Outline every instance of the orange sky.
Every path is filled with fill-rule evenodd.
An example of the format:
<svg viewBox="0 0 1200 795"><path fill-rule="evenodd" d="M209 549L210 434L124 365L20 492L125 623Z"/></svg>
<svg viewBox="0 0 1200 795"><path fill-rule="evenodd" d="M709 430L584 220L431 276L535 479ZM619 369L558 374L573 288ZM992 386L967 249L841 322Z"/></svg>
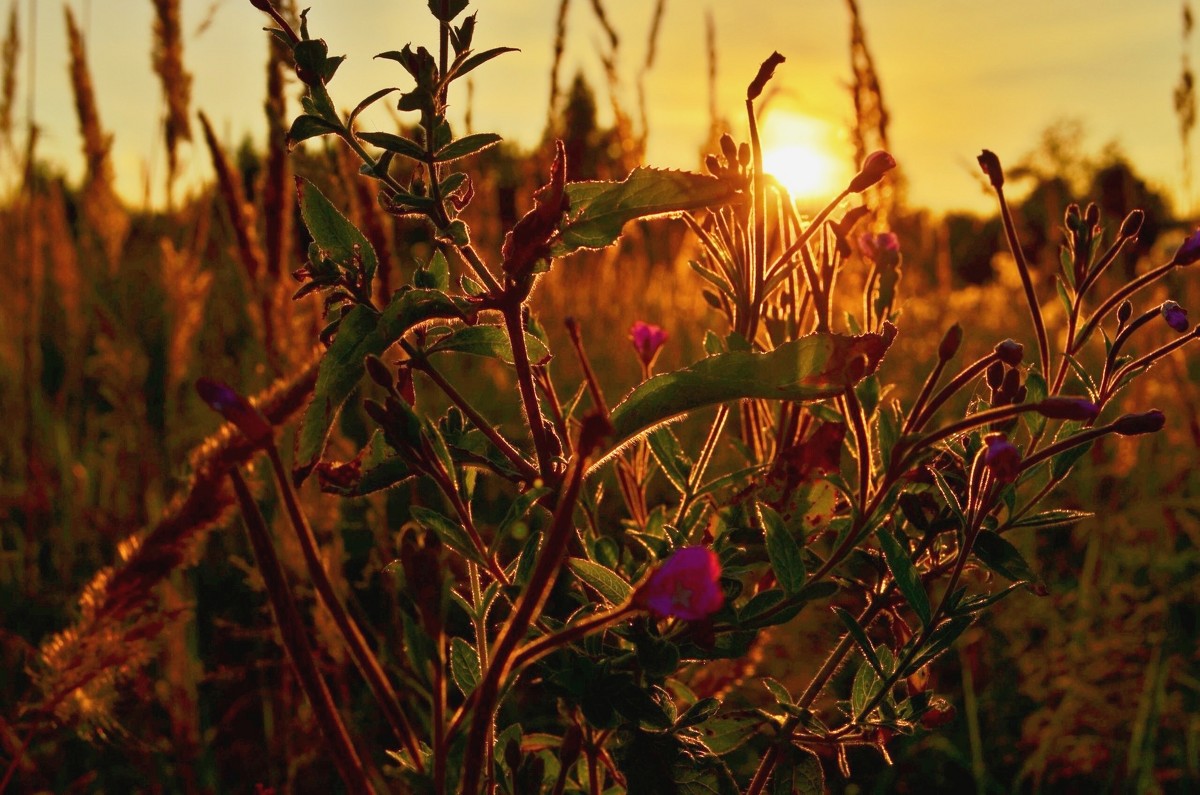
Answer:
<svg viewBox="0 0 1200 795"><path fill-rule="evenodd" d="M974 175L974 156L986 146L1011 163L1034 147L1044 127L1059 118L1079 119L1087 132L1081 150L1093 154L1115 139L1142 174L1181 204L1180 146L1171 97L1179 75L1181 51L1180 3L1120 0L858 0L892 117L892 149L909 179L910 203L937 209L992 210ZM821 136L836 148L851 110L848 96L847 13L841 0L669 0L657 60L646 81L650 113L650 162L662 166L695 168L708 121L704 12L710 8L717 23L721 106L740 138L745 136L741 98L760 61L776 49L789 59L777 72L776 112L816 117ZM159 86L150 70L152 4L147 0L69 0L89 35L89 53L104 127L115 134L114 158L122 192L140 198L147 170L161 183L164 155L155 135L162 108ZM194 77L193 108L205 109L227 141L261 133L265 46L262 16L244 0L183 0L186 62ZM474 110L475 130L493 129L528 146L536 142L545 123L556 0L475 0L479 16L478 47L506 45L522 48L477 71ZM434 39L423 0L307 0L313 33L328 40L332 52L350 55L330 89L347 108L375 88L408 83L397 64L370 58L377 52ZM36 119L45 129L43 153L77 174L82 165L68 84L61 4L54 0L0 0L0 10L18 2L26 32L31 9L37 9ZM634 107L633 79L645 55L651 0L604 0L621 40L620 56L627 107ZM587 0L574 0L563 80L580 68L601 84L597 51L603 37ZM192 146L183 152L191 180L203 178L209 171L203 148ZM459 94L451 118L461 118L466 96ZM365 122L386 125L389 116L382 110ZM27 46L22 54L21 81L28 79Z"/></svg>

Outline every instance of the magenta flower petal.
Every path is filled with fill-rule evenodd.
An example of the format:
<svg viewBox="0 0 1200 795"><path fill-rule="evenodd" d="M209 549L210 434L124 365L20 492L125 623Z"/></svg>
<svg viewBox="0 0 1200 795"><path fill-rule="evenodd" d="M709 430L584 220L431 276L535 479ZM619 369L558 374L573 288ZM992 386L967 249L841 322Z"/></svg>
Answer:
<svg viewBox="0 0 1200 795"><path fill-rule="evenodd" d="M635 598L637 602L659 616L671 616L687 620L699 620L720 609L724 602L724 594L719 583L721 568L717 555L710 549L703 547L685 547L677 550L661 565L639 589Z"/></svg>
<svg viewBox="0 0 1200 795"><path fill-rule="evenodd" d="M629 331L630 339L637 354L644 366L650 367L669 336L668 332L662 328L639 320L634 322Z"/></svg>
<svg viewBox="0 0 1200 795"><path fill-rule="evenodd" d="M1160 311L1167 324L1174 330L1181 333L1187 331L1189 326L1187 311L1181 305L1174 301L1168 300L1161 305Z"/></svg>
<svg viewBox="0 0 1200 795"><path fill-rule="evenodd" d="M1200 227L1183 242L1177 250L1172 259L1175 264L1183 266L1191 265L1200 259Z"/></svg>

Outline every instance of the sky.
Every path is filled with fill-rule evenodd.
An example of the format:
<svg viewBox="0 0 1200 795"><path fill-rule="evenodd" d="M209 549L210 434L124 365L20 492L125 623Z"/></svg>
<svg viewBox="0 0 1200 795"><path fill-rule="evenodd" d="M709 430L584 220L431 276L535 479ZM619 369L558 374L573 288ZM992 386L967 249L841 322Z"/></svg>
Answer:
<svg viewBox="0 0 1200 795"><path fill-rule="evenodd" d="M1142 175L1172 198L1178 211L1190 211L1180 173L1182 150L1172 99L1184 51L1180 2L1168 0L858 0L891 119L891 149L907 176L909 204L933 209L990 212L994 202L980 187L973 158L986 147L1011 164L1035 148L1045 128L1058 120L1078 120L1084 132L1079 151L1093 154L1115 141ZM787 58L771 85L779 89L764 120L768 145L803 139L837 158L837 168L850 173L845 128L853 113L849 95L849 15L843 0L668 0L655 63L644 79L649 115L648 162L665 167L697 169L709 119L705 16L711 11L717 29L719 105L740 141L746 138L743 95L760 62L776 49ZM40 153L76 176L83 167L67 72L63 4L73 7L85 32L102 123L114 136L113 157L122 196L139 203L150 183L152 200L160 200L165 161L160 131L164 100L151 66L153 7L149 0L0 0L0 11L18 4L23 32L19 84L27 89L31 53L35 63L33 116L43 131ZM537 145L545 126L557 0L473 0L470 9L478 11L476 47L513 46L522 50L497 59L476 72L471 112L475 131L493 130L526 147ZM246 0L183 0L185 65L193 74L193 110L204 110L227 145L262 133L267 19ZM336 102L348 108L378 87L410 85L399 65L370 56L411 43L435 46L436 32L423 0L307 0L311 33L327 40L331 53L349 55L330 88ZM653 3L648 0L603 0L619 38L620 99L633 111L636 79L645 57ZM597 86L602 110L608 107L599 54L605 39L588 0L573 0L562 73L564 83L580 70ZM182 150L185 177L193 182L208 178L211 169L196 128L196 142ZM363 117L365 125L387 129L392 117L382 108ZM451 98L451 120L461 122L468 102L464 91ZM25 124L28 95L18 99L17 124ZM1187 48L1200 67L1200 37L1194 36ZM36 27L36 47L28 48L31 24Z"/></svg>

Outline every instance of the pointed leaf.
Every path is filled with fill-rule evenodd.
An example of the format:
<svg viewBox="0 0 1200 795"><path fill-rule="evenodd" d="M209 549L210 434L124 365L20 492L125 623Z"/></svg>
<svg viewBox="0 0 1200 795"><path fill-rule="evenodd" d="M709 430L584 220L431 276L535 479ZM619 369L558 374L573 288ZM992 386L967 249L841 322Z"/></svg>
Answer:
<svg viewBox="0 0 1200 795"><path fill-rule="evenodd" d="M887 529L880 528L876 534L885 557L898 587L924 626L928 626L931 619L931 609L927 594L918 572L904 547Z"/></svg>
<svg viewBox="0 0 1200 795"><path fill-rule="evenodd" d="M473 692L481 677L479 656L476 651L467 641L460 637L453 637L450 644L450 660L452 676L456 684L464 696L469 696Z"/></svg>
<svg viewBox="0 0 1200 795"><path fill-rule="evenodd" d="M368 240L313 184L301 178L297 178L297 188L302 216L306 227L324 257L348 269L352 268L355 254L360 258L365 283L369 286L377 268L376 253Z"/></svg>
<svg viewBox="0 0 1200 795"><path fill-rule="evenodd" d="M761 505L760 510L764 529L766 549L771 566L780 585L788 596L794 596L803 588L807 575L801 547L795 540L779 514L769 506Z"/></svg>
<svg viewBox="0 0 1200 795"><path fill-rule="evenodd" d="M593 589L612 605L620 605L627 601L633 592L632 587L614 571L597 563L581 558L568 558L568 566L575 575L586 584Z"/></svg>
<svg viewBox="0 0 1200 795"><path fill-rule="evenodd" d="M752 398L804 401L826 398L840 393L876 368L895 334L895 328L887 325L884 334L866 334L854 337L829 333L816 333L784 344L772 351L764 353L740 351L712 355L684 369L650 378L633 390L612 412L614 449L634 437L699 408L733 400Z"/></svg>
<svg viewBox="0 0 1200 795"><path fill-rule="evenodd" d="M381 132L360 132L355 135L360 139L385 150L421 162L425 161L426 153L423 147L415 141L394 134Z"/></svg>
<svg viewBox="0 0 1200 795"><path fill-rule="evenodd" d="M461 524L435 511L418 506L413 506L410 510L413 519L436 534L443 544L469 560L479 563L483 562L470 537Z"/></svg>
<svg viewBox="0 0 1200 795"><path fill-rule="evenodd" d="M625 224L635 219L666 215L726 204L740 197L737 189L728 182L696 173L643 168L636 168L623 182L579 182L567 184L566 190L571 207L551 254L561 256L585 248L603 248L615 242Z"/></svg>
<svg viewBox="0 0 1200 795"><path fill-rule="evenodd" d="M456 68L452 70L454 80L460 78L487 62L500 55L510 52L519 52L519 48L505 47L497 47L474 54L468 57Z"/></svg>
<svg viewBox="0 0 1200 795"><path fill-rule="evenodd" d="M493 133L482 133L465 136L450 143L435 152L434 160L440 163L449 162L467 157L497 144L502 140L501 136Z"/></svg>
<svg viewBox="0 0 1200 795"><path fill-rule="evenodd" d="M880 678L885 676L874 647L864 629L853 615L841 607L836 606L832 609L846 627L856 644L862 652L867 662Z"/></svg>
<svg viewBox="0 0 1200 795"><path fill-rule="evenodd" d="M984 529L979 534L972 549L973 553L990 569L1014 582L1024 584L1035 593L1043 594L1047 591L1039 578L1015 546L998 534Z"/></svg>
<svg viewBox="0 0 1200 795"><path fill-rule="evenodd" d="M307 114L302 114L296 118L286 136L288 148L292 148L297 144L308 139L328 134L333 134L339 132L338 126L320 117Z"/></svg>
<svg viewBox="0 0 1200 795"><path fill-rule="evenodd" d="M510 341L505 329L498 326L488 325L477 325L457 328L439 339L426 349L427 354L442 352L457 352L499 359L510 365L515 362ZM530 360L535 363L540 362L550 355L548 350L539 339L526 332L525 337Z"/></svg>

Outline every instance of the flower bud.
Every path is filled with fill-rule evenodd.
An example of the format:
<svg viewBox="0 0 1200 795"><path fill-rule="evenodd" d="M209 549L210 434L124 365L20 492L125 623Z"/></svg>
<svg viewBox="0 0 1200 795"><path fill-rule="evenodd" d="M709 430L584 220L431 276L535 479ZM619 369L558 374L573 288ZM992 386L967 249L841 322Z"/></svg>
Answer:
<svg viewBox="0 0 1200 795"><path fill-rule="evenodd" d="M1004 363L1014 367L1020 364L1023 359L1023 346L1019 343L1011 339L1006 339L995 346L994 350L998 358Z"/></svg>
<svg viewBox="0 0 1200 795"><path fill-rule="evenodd" d="M1099 223L1100 217L1100 211L1098 207L1095 203L1089 203L1084 213L1084 220L1088 229L1094 228Z"/></svg>
<svg viewBox="0 0 1200 795"><path fill-rule="evenodd" d="M1042 400L1034 407L1039 413L1050 419L1077 421L1084 421L1094 419L1099 413L1099 407L1090 401L1082 398L1066 397L1050 397Z"/></svg>
<svg viewBox="0 0 1200 795"><path fill-rule="evenodd" d="M271 438L273 434L272 426L263 416L247 399L223 382L201 376L195 385L198 394L207 405L240 430L251 443L262 444Z"/></svg>
<svg viewBox="0 0 1200 795"><path fill-rule="evenodd" d="M878 183L888 171L896 167L896 161L890 153L882 150L878 150L869 154L864 160L859 172L849 183L848 192L859 193Z"/></svg>
<svg viewBox="0 0 1200 795"><path fill-rule="evenodd" d="M998 158L992 151L984 149L977 158L978 163L983 171L988 177L993 187L998 190L1001 189L1004 183L1004 175L1002 167Z"/></svg>
<svg viewBox="0 0 1200 795"><path fill-rule="evenodd" d="M1064 224L1067 229L1071 231L1078 231L1081 225L1081 215L1080 210L1077 204L1073 203L1068 205L1064 214Z"/></svg>
<svg viewBox="0 0 1200 795"><path fill-rule="evenodd" d="M1168 300L1161 305L1160 311L1164 319L1171 328L1177 332L1181 333L1187 331L1188 327L1188 322L1187 311L1183 307L1173 300Z"/></svg>
<svg viewBox="0 0 1200 795"><path fill-rule="evenodd" d="M985 373L987 383L990 389L994 391L999 390L1003 381L1005 372L1005 368L1002 362L996 361L989 365Z"/></svg>
<svg viewBox="0 0 1200 795"><path fill-rule="evenodd" d="M720 176L723 171L723 169L717 156L713 154L708 154L705 158L704 162L707 171L714 176Z"/></svg>
<svg viewBox="0 0 1200 795"><path fill-rule="evenodd" d="M1007 398L1015 396L1017 390L1021 384L1020 379L1021 375L1019 370L1015 368L1009 368L1005 374L999 391Z"/></svg>
<svg viewBox="0 0 1200 795"><path fill-rule="evenodd" d="M1131 316L1133 308L1131 300L1126 299L1118 308L1117 313L1117 321L1119 326L1123 326L1127 323Z"/></svg>
<svg viewBox="0 0 1200 795"><path fill-rule="evenodd" d="M1139 414L1128 414L1118 418L1113 424L1113 429L1118 435L1125 436L1139 435L1157 432L1165 426L1165 416L1162 411L1155 409Z"/></svg>
<svg viewBox="0 0 1200 795"><path fill-rule="evenodd" d="M992 476L998 483L1005 484L1013 482L1020 472L1021 462L1021 455L1018 449L1001 433L991 433L984 438L986 449L983 454L984 458L983 462Z"/></svg>
<svg viewBox="0 0 1200 795"><path fill-rule="evenodd" d="M271 8L270 0L249 0L250 3L254 8L264 12L270 12Z"/></svg>
<svg viewBox="0 0 1200 795"><path fill-rule="evenodd" d="M634 592L633 599L635 603L660 616L672 616L687 620L700 620L721 608L724 603L724 594L719 582L721 567L717 555L708 548L696 546L678 549L650 575L649 579Z"/></svg>
<svg viewBox="0 0 1200 795"><path fill-rule="evenodd" d="M959 349L963 339L963 331L960 324L954 323L945 333L939 345L938 352L939 361L946 362L953 358Z"/></svg>
<svg viewBox="0 0 1200 795"><path fill-rule="evenodd" d="M732 137L727 132L720 137L719 144L723 155L728 166L733 167L737 161L737 154L738 148Z"/></svg>
<svg viewBox="0 0 1200 795"><path fill-rule="evenodd" d="M1119 236L1123 238L1133 238L1138 235L1145 220L1145 212L1140 209L1135 209L1126 216L1121 225L1119 232Z"/></svg>
<svg viewBox="0 0 1200 795"><path fill-rule="evenodd" d="M1179 246L1171 261L1173 264L1184 266L1191 265L1200 259L1200 227Z"/></svg>

